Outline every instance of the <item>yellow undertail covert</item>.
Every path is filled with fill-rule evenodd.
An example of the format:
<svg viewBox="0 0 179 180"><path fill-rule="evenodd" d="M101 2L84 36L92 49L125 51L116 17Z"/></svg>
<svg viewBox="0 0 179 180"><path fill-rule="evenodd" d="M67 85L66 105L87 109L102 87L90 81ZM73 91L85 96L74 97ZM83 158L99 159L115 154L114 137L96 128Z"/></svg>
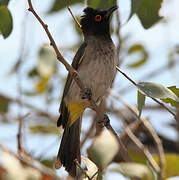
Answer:
<svg viewBox="0 0 179 180"><path fill-rule="evenodd" d="M87 105L84 103L69 103L67 106L70 113L70 120L71 118L70 122L70 126L82 115Z"/></svg>

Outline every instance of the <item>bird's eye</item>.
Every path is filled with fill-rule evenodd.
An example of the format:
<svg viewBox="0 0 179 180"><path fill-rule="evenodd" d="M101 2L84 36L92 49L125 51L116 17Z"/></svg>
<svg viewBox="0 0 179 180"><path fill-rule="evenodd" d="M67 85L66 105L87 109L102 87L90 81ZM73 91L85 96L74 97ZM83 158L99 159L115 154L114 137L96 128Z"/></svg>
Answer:
<svg viewBox="0 0 179 180"><path fill-rule="evenodd" d="M96 15L95 17L95 21L98 22L100 22L102 20L102 16L100 15Z"/></svg>

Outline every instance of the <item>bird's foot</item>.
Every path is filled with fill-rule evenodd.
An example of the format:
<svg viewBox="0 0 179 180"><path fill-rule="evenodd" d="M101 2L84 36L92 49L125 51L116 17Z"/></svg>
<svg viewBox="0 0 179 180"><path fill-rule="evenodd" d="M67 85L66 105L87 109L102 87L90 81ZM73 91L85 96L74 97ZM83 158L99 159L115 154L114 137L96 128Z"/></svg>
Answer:
<svg viewBox="0 0 179 180"><path fill-rule="evenodd" d="M110 120L108 116L105 114L104 115L104 116L102 120L100 120L97 122L100 127L104 127L105 125L105 127L109 125L110 124Z"/></svg>
<svg viewBox="0 0 179 180"><path fill-rule="evenodd" d="M85 88L85 92L80 91L80 95L82 99L89 99L90 100L92 96L92 94L91 89L87 88Z"/></svg>

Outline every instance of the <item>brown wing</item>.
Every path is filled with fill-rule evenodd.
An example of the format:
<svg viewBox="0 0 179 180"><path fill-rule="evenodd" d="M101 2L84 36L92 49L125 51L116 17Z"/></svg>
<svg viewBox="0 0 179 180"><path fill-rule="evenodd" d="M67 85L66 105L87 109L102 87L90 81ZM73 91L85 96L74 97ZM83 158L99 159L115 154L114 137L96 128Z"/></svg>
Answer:
<svg viewBox="0 0 179 180"><path fill-rule="evenodd" d="M67 80L65 85L63 94L61 102L60 109L59 107L60 116L57 122L57 126L61 126L62 124L63 128L65 127L68 120L69 114L69 113L64 101L64 98L67 94L71 84L72 80L72 78L70 74L68 72ZM72 63L72 67L76 70L77 70L79 66L82 61L86 46L87 46L87 43L84 42L80 47L77 52L74 58Z"/></svg>

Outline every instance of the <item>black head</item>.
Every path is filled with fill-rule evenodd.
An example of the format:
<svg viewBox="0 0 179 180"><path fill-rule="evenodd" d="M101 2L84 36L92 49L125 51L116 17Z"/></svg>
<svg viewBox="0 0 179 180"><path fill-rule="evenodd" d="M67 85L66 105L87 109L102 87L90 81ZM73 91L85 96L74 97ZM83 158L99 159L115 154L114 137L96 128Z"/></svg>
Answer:
<svg viewBox="0 0 179 180"><path fill-rule="evenodd" d="M95 9L88 7L84 9L84 14L81 19L80 24L81 24L84 35L95 35L100 36L98 35L106 36L110 36L109 28L110 18L110 17L114 11L119 7L116 6L114 6L106 10L96 9Z"/></svg>

